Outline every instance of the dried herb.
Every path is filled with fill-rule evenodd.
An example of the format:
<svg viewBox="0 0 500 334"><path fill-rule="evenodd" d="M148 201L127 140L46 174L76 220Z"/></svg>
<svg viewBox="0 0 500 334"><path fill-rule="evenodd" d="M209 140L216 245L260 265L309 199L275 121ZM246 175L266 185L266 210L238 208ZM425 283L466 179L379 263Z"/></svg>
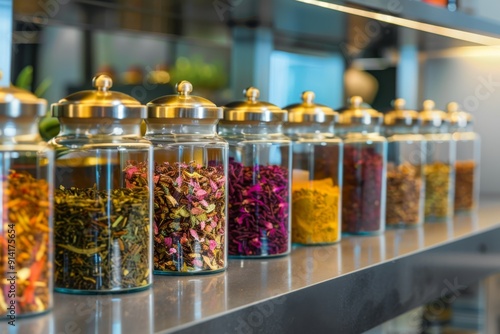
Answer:
<svg viewBox="0 0 500 334"><path fill-rule="evenodd" d="M388 164L387 170L386 225L415 225L423 222L420 210L423 199L421 189L422 183L421 168L406 162L397 166L392 163Z"/></svg>
<svg viewBox="0 0 500 334"><path fill-rule="evenodd" d="M441 162L436 162L431 164L427 164L424 168L426 186L425 199L425 215L426 219L435 219L446 218L449 213L449 199L450 177L451 170L450 166Z"/></svg>
<svg viewBox="0 0 500 334"><path fill-rule="evenodd" d="M64 291L76 290L103 291L124 290L145 287L150 284L150 250L149 190L147 186L147 169L144 163L132 163L123 170L127 187L109 190L99 190L94 188L71 188L67 189L62 186L55 191L55 288Z"/></svg>
<svg viewBox="0 0 500 334"><path fill-rule="evenodd" d="M360 149L346 144L344 148L344 153L343 168L344 178L342 196L342 232L351 233L357 233L376 232L382 230L381 208L382 204L382 190L384 167L383 156L373 147L364 147Z"/></svg>
<svg viewBox="0 0 500 334"><path fill-rule="evenodd" d="M474 200L474 174L476 166L474 161L460 161L456 162L455 187L455 194L454 209L457 211L464 210L468 210L472 209L475 205Z"/></svg>
<svg viewBox="0 0 500 334"><path fill-rule="evenodd" d="M166 162L155 165L154 178L155 182L154 195L155 208L154 219L154 273L219 271L225 268L225 231L226 219L225 215L226 205L225 175L223 166L203 166L193 162L172 164Z"/></svg>
<svg viewBox="0 0 500 334"><path fill-rule="evenodd" d="M333 243L340 240L339 221L339 188L334 185L331 178L319 180L315 180L307 181L299 180L294 176L292 183L292 241L295 243L306 244L316 244Z"/></svg>
<svg viewBox="0 0 500 334"><path fill-rule="evenodd" d="M244 166L230 158L228 172L229 176L228 191L230 199L229 203L228 226L229 240L228 249L229 255L242 256L262 256L286 254L289 250L289 169L276 165L265 165Z"/></svg>
<svg viewBox="0 0 500 334"><path fill-rule="evenodd" d="M47 311L51 306L51 295L52 265L49 253L50 248L51 228L49 224L49 186L45 179L37 179L28 173L11 171L2 181L3 193L2 214L3 232L0 236L0 263L2 282L2 291L0 301L0 313L5 315L12 301L15 301L15 314L20 315ZM12 276L11 272L16 272L14 281L7 279ZM15 283L15 288L11 287L11 283Z"/></svg>

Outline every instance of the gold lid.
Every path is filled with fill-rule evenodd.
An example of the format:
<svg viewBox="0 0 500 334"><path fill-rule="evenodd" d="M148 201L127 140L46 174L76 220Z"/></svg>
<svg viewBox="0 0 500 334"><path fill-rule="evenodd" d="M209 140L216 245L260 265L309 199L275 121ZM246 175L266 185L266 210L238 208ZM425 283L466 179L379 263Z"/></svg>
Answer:
<svg viewBox="0 0 500 334"><path fill-rule="evenodd" d="M146 107L142 105L139 101L126 94L109 90L113 83L111 78L104 73L93 78L93 85L97 90L87 90L74 93L61 100L57 103L51 104L52 116L58 117L75 118L112 118L116 119L135 118L146 118Z"/></svg>
<svg viewBox="0 0 500 334"><path fill-rule="evenodd" d="M184 80L176 84L177 95L169 95L157 98L148 103L147 102L148 118L182 118L205 119L220 119L223 115L222 108L217 106L210 101L201 97L190 95L193 89L192 84L188 81Z"/></svg>
<svg viewBox="0 0 500 334"><path fill-rule="evenodd" d="M448 123L447 113L441 110L435 109L435 102L431 100L425 100L423 103L423 109L419 113L419 118L422 125L430 125L435 127L439 127Z"/></svg>
<svg viewBox="0 0 500 334"><path fill-rule="evenodd" d="M258 89L250 86L249 88L245 89L243 93L247 99L246 101L241 101L233 102L223 106L224 114L224 120L229 121L250 121L273 122L283 122L287 120L287 111L282 109L277 106L267 102L263 102L258 100L260 93Z"/></svg>
<svg viewBox="0 0 500 334"><path fill-rule="evenodd" d="M37 117L42 116L46 113L47 101L37 97L29 91L12 86L8 87L0 87L0 116L4 116L13 118L26 117Z"/></svg>
<svg viewBox="0 0 500 334"><path fill-rule="evenodd" d="M338 121L338 113L331 108L324 105L314 103L315 94L311 91L306 91L302 93L301 98L303 102L301 103L293 104L283 108L288 111L288 122L293 123L329 123Z"/></svg>
<svg viewBox="0 0 500 334"><path fill-rule="evenodd" d="M411 126L415 125L419 123L419 115L417 111L405 109L405 103L406 105L405 99L399 98L393 101L393 106L394 110L387 112L384 117L384 124L387 126L396 126L400 125L407 126Z"/></svg>
<svg viewBox="0 0 500 334"><path fill-rule="evenodd" d="M380 125L383 120L383 114L379 112L372 108L363 106L363 99L359 96L354 96L350 98L348 107L342 109L339 118L339 124L346 125L356 124L363 125Z"/></svg>
<svg viewBox="0 0 500 334"><path fill-rule="evenodd" d="M473 117L471 114L461 110L459 104L455 102L451 102L449 103L448 103L446 108L448 115L449 120L451 125L453 125L459 128L464 128L468 125L471 125L473 122Z"/></svg>

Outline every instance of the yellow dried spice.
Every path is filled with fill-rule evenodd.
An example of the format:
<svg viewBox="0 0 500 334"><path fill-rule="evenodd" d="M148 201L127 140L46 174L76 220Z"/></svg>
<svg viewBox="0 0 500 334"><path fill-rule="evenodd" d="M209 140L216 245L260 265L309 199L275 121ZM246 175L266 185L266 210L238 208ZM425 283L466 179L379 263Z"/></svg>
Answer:
<svg viewBox="0 0 500 334"><path fill-rule="evenodd" d="M339 206L339 187L334 185L332 179L328 179L305 181L292 181L292 242L306 245L315 244L320 244L333 243L339 241L340 237L338 214Z"/></svg>
<svg viewBox="0 0 500 334"><path fill-rule="evenodd" d="M441 162L434 162L436 163L426 165L424 170L426 186L425 199L425 217L431 219L437 219L444 218L448 215L449 209L449 198L450 176L451 170L450 166Z"/></svg>

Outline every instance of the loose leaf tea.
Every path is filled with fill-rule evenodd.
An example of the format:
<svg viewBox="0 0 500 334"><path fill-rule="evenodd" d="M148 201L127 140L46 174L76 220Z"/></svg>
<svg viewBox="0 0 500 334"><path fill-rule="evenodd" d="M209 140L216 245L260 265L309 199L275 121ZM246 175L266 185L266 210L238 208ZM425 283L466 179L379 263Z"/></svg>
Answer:
<svg viewBox="0 0 500 334"><path fill-rule="evenodd" d="M221 270L225 268L225 230L226 220L225 216L226 202L225 185L226 181L223 166L203 166L194 162L186 163L165 163L155 165L154 178L155 182L154 195L155 208L154 219L154 267L155 273L171 272L193 272Z"/></svg>
<svg viewBox="0 0 500 334"><path fill-rule="evenodd" d="M421 174L421 170L419 166L415 166L407 162L396 166L392 163L388 164L387 171L387 191L386 214L386 225L415 225L421 223L420 209L423 198L421 191L422 181Z"/></svg>
<svg viewBox="0 0 500 334"><path fill-rule="evenodd" d="M381 223L382 187L384 167L383 156L373 147L364 147L360 149L345 144L344 151L344 157L343 164L344 178L342 196L342 232L353 233L376 232L382 229Z"/></svg>
<svg viewBox="0 0 500 334"><path fill-rule="evenodd" d="M474 161L460 161L456 163L455 188L455 194L454 209L458 211L463 210L469 210L473 208L475 204L474 201L474 174L476 166Z"/></svg>
<svg viewBox="0 0 500 334"><path fill-rule="evenodd" d="M228 188L230 201L228 218L229 240L228 250L230 255L254 256L277 255L283 254L289 251L289 192L288 169L277 165L264 165L244 166L230 158L228 174L229 184Z"/></svg>
<svg viewBox="0 0 500 334"><path fill-rule="evenodd" d="M441 162L434 162L436 163L426 165L424 170L426 186L425 199L425 218L446 218L449 212L449 198L450 176L451 170L450 166Z"/></svg>
<svg viewBox="0 0 500 334"><path fill-rule="evenodd" d="M150 284L150 245L149 194L146 163L132 163L123 170L127 188L100 190L94 188L65 188L61 186L55 192L55 286L60 289L71 290L107 291L140 288Z"/></svg>
<svg viewBox="0 0 500 334"><path fill-rule="evenodd" d="M340 239L339 226L339 188L334 185L331 178L307 181L298 180L294 177L292 183L292 240L294 243L307 244L319 244L336 242Z"/></svg>
<svg viewBox="0 0 500 334"><path fill-rule="evenodd" d="M2 291L0 299L0 313L6 315L11 301L15 301L15 314L20 315L48 311L51 302L50 297L51 288L50 284L52 277L52 265L49 255L50 229L49 220L49 186L45 179L36 179L28 173L11 171L9 175L3 179L2 218L4 234L0 234L0 266L2 273ZM13 274L16 280L6 280Z"/></svg>

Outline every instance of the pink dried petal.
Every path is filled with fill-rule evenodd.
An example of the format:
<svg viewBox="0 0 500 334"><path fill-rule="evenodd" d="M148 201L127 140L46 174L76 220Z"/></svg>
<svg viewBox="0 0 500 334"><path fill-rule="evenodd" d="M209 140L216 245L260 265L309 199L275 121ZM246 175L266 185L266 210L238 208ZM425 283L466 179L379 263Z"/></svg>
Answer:
<svg viewBox="0 0 500 334"><path fill-rule="evenodd" d="M154 227L154 235L158 235L159 231L158 227L156 223L156 220L154 223L153 229Z"/></svg>
<svg viewBox="0 0 500 334"><path fill-rule="evenodd" d="M190 233L195 240L199 241L199 237L197 233L194 229L190 229Z"/></svg>
<svg viewBox="0 0 500 334"><path fill-rule="evenodd" d="M193 262L193 266L196 267L201 267L203 266L203 262L202 261L198 259L194 259Z"/></svg>
<svg viewBox="0 0 500 334"><path fill-rule="evenodd" d="M182 185L183 181L182 177L180 176L179 175L176 179L176 181L175 181L177 185L177 187L180 187Z"/></svg>
<svg viewBox="0 0 500 334"><path fill-rule="evenodd" d="M177 250L174 248L170 248L169 250L169 254L173 254L177 253Z"/></svg>
<svg viewBox="0 0 500 334"><path fill-rule="evenodd" d="M191 214L196 215L197 215L201 214L205 212L202 208L198 207L194 207L190 209L191 213Z"/></svg>
<svg viewBox="0 0 500 334"><path fill-rule="evenodd" d="M160 176L159 175L155 175L154 174L153 179L154 184L157 184L160 178Z"/></svg>
<svg viewBox="0 0 500 334"><path fill-rule="evenodd" d="M210 224L210 225L212 228L216 228L217 224L215 221L212 221Z"/></svg>
<svg viewBox="0 0 500 334"><path fill-rule="evenodd" d="M211 179L210 178L209 182L213 192L216 192L218 189L218 187L216 183Z"/></svg>
<svg viewBox="0 0 500 334"><path fill-rule="evenodd" d="M201 221L200 224L200 228L203 229L205 228L206 222L205 221Z"/></svg>
<svg viewBox="0 0 500 334"><path fill-rule="evenodd" d="M164 239L165 245L168 249L169 248L172 246L172 238L170 237L166 237Z"/></svg>
<svg viewBox="0 0 500 334"><path fill-rule="evenodd" d="M207 193L205 190L201 189L200 189L196 191L196 195L200 201L201 200L202 200L205 195L206 197Z"/></svg>
<svg viewBox="0 0 500 334"><path fill-rule="evenodd" d="M209 247L211 251L215 250L215 249L217 246L217 244L215 240L210 240L209 243Z"/></svg>
<svg viewBox="0 0 500 334"><path fill-rule="evenodd" d="M200 203L202 205L207 208L208 208L209 205L206 200L201 200Z"/></svg>
<svg viewBox="0 0 500 334"><path fill-rule="evenodd" d="M138 171L138 168L136 166L133 166L129 167L126 171L126 176L128 179L132 178L133 174Z"/></svg>

